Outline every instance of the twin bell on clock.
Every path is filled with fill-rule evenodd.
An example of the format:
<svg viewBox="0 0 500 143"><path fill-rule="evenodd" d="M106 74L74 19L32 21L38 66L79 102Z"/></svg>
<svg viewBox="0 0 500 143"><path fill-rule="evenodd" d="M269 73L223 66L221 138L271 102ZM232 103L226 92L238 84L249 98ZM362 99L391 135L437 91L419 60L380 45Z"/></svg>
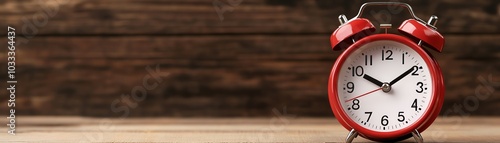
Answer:
<svg viewBox="0 0 500 143"><path fill-rule="evenodd" d="M407 3L387 2L373 2L363 4L355 17L349 20L344 15L338 16L341 24L333 33L330 38L332 50L344 50L335 62L329 78L328 89L330 105L336 118L349 132L346 142L350 142L359 135L365 138L376 141L397 141L406 139L413 136L417 142L423 142L423 138L420 133L430 126L438 115L442 107L445 89L441 70L437 62L429 52L429 50L442 51L444 43L444 39L435 26L438 18L432 15L427 23L415 16L411 7ZM367 19L362 17L363 9L371 6L396 6L404 8L409 12L411 17L399 25L397 32L387 33L387 29L392 28L392 24L379 24L381 29L385 28L385 32L376 33L376 27Z"/></svg>

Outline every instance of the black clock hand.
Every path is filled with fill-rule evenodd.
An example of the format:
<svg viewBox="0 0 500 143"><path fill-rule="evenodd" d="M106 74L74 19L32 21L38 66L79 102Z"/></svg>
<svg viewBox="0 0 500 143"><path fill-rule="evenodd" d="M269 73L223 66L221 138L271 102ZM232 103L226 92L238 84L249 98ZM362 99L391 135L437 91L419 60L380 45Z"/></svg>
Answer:
<svg viewBox="0 0 500 143"><path fill-rule="evenodd" d="M391 84L391 86L400 80L404 77L411 73L414 69L414 67L412 67L406 71L402 74L400 75L389 83L390 86Z"/></svg>
<svg viewBox="0 0 500 143"><path fill-rule="evenodd" d="M363 78L378 86L378 87L382 87L383 83L380 81L366 74L364 74Z"/></svg>

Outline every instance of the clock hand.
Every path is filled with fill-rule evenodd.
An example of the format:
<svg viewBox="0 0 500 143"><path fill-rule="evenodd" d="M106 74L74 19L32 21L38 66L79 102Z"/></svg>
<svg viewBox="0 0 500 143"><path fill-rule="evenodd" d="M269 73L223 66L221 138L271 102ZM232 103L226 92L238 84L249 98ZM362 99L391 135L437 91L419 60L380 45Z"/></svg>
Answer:
<svg viewBox="0 0 500 143"><path fill-rule="evenodd" d="M382 87L376 89L363 94L352 98L345 101L346 102L352 101L353 100L357 98L359 98L372 93L382 89Z"/></svg>
<svg viewBox="0 0 500 143"><path fill-rule="evenodd" d="M380 87L382 87L383 83L380 81L366 74L364 74L363 78Z"/></svg>
<svg viewBox="0 0 500 143"><path fill-rule="evenodd" d="M406 76L412 72L414 68L412 67L406 71L402 74L397 77L388 84L391 85L391 86L400 80L404 77Z"/></svg>

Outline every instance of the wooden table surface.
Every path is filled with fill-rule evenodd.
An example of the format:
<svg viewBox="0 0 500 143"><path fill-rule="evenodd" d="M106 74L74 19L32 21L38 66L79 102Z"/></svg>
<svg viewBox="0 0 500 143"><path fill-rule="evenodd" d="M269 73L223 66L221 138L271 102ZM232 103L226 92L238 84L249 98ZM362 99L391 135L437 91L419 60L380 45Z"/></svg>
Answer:
<svg viewBox="0 0 500 143"><path fill-rule="evenodd" d="M293 142L297 143L310 142L343 142L345 137L348 132L333 118L308 118L286 117L260 118L146 118L131 118L121 119L74 117L26 117L22 116L17 118L17 132L15 136L10 135L6 133L7 129L5 125L0 128L4 132L0 134L0 142L224 142L228 143L237 142ZM438 118L434 124L422 134L426 142L500 142L500 117L449 117L447 118ZM368 142L368 140L359 137L354 140L357 142ZM409 139L404 142L413 142L413 140Z"/></svg>

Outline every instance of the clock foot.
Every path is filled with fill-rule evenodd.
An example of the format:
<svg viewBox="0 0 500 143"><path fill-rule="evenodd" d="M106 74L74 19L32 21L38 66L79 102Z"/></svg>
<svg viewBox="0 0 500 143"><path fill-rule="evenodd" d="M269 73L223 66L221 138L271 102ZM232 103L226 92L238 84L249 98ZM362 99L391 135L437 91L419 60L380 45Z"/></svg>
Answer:
<svg viewBox="0 0 500 143"><path fill-rule="evenodd" d="M351 143L354 139L355 138L358 136L358 132L356 130L352 129L349 133L346 139L346 143Z"/></svg>
<svg viewBox="0 0 500 143"><path fill-rule="evenodd" d="M352 143L353 140L358 136L358 132L356 130L352 129L351 130L347 136L346 139L346 143ZM415 129L412 133L413 138L414 138L417 143L424 143L423 138L420 133L416 130Z"/></svg>
<svg viewBox="0 0 500 143"><path fill-rule="evenodd" d="M417 143L423 143L423 141L424 143L423 138L420 133L416 130L415 129L412 133L413 137Z"/></svg>

